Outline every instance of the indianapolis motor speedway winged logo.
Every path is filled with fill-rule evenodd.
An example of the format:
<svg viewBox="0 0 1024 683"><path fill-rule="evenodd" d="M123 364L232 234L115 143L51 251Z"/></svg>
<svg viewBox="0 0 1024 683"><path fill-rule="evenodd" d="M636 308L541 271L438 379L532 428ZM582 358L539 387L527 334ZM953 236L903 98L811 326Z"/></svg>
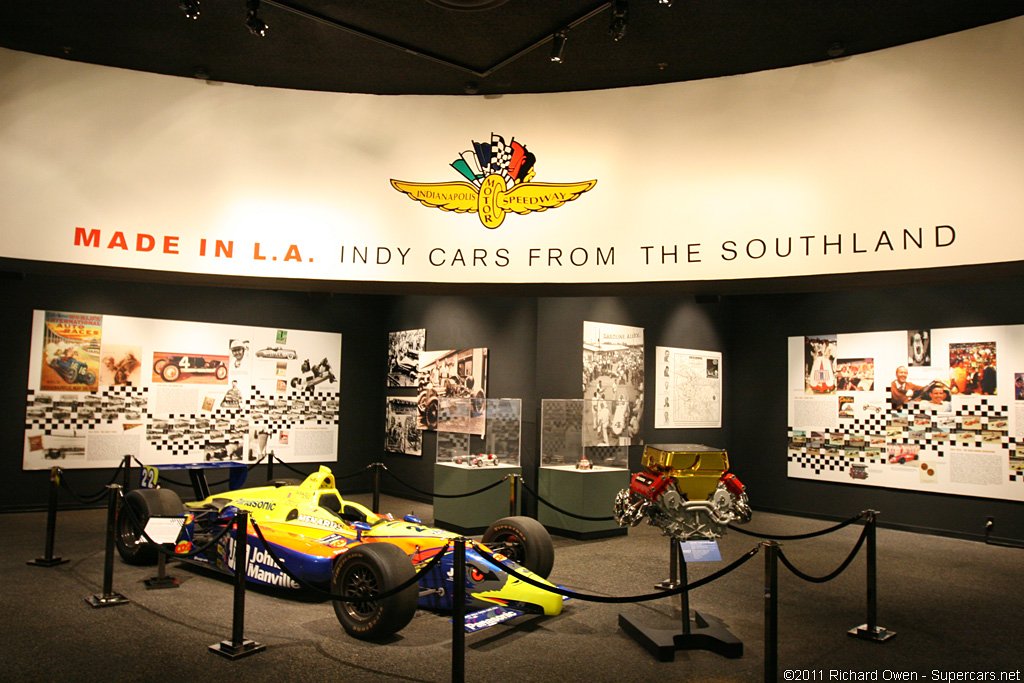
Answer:
<svg viewBox="0 0 1024 683"><path fill-rule="evenodd" d="M459 213L477 213L482 224L489 229L500 227L508 211L523 215L555 208L576 199L596 185L597 180L562 183L548 183L534 182L536 157L522 144L513 139L507 144L503 137L492 133L490 143L473 142L473 149L465 151L450 165L467 180L431 183L419 183L391 179L394 188L426 206Z"/></svg>

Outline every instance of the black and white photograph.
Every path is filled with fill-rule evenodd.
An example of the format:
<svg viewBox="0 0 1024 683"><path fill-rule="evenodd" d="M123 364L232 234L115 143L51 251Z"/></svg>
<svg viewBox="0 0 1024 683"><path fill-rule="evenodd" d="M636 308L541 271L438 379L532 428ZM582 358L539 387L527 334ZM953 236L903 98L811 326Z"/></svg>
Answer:
<svg viewBox="0 0 1024 683"><path fill-rule="evenodd" d="M413 398L399 397L391 397L387 398L386 413L385 451L422 456L422 434L418 427L417 403Z"/></svg>
<svg viewBox="0 0 1024 683"><path fill-rule="evenodd" d="M441 398L468 398L478 402L486 397L486 383L488 359L488 350L484 348L458 350L426 351L420 354L420 363L417 401L418 405L420 429L436 431L441 408ZM482 433L482 425L471 432Z"/></svg>
<svg viewBox="0 0 1024 683"><path fill-rule="evenodd" d="M926 367L931 366L931 348L930 344L931 334L930 330L926 329L908 330L908 359L907 364L911 367Z"/></svg>
<svg viewBox="0 0 1024 683"><path fill-rule="evenodd" d="M421 329L390 332L388 342L388 362L387 387L412 387L416 386L421 354L425 347L426 329Z"/></svg>
<svg viewBox="0 0 1024 683"><path fill-rule="evenodd" d="M643 418L644 362L644 328L584 321L583 336L583 398L598 402L615 402L604 404L609 407L608 432L600 437L595 434L585 435L585 444L597 443L610 439L612 445L639 444L643 441L639 434Z"/></svg>

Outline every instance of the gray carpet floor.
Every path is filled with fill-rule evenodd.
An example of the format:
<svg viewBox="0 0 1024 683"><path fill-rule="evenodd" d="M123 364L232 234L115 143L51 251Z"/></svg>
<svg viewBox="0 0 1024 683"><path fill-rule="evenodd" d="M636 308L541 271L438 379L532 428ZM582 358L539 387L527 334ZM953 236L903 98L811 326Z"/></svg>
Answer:
<svg viewBox="0 0 1024 683"><path fill-rule="evenodd" d="M105 510L61 511L54 554L69 562L49 568L26 564L44 553L46 514L16 513L0 516L3 588L0 599L0 681L212 681L281 682L451 681L451 624L445 616L420 610L409 626L385 643L365 643L346 636L328 600L280 590L249 590L246 595L244 636L266 646L264 651L234 662L209 651L208 647L232 636L233 587L230 581L177 563L167 566L180 588L150 591L142 581L155 575L155 568L131 567L115 558L113 588L130 600L126 605L96 609L86 599L103 593ZM866 622L865 560L863 551L843 574L826 584L808 583L779 566L778 680L980 680L954 677L959 673L991 672L996 680L1019 680L1024 665L1023 550L880 528L878 535L878 624L898 634L884 644L849 638L847 631ZM744 645L744 656L732 660L707 651L682 651L670 662L658 661L617 625L621 613L653 628L674 628L680 624L679 599L620 605L572 599L559 617L527 617L466 636L465 677L467 681L659 681L765 681L764 552L738 569L690 594L690 608L718 617ZM555 536L556 558L551 580L581 593L610 596L644 595L668 576L668 540L645 523L625 536L584 542ZM823 537L782 543L784 553L800 570L813 575L827 575L849 554L861 532L859 523ZM757 512L747 529L790 536L831 526L830 522ZM731 532L720 541L723 562L688 564L690 581L715 572L759 543L758 539ZM433 519L430 505L384 496L381 510ZM369 496L351 497L368 505Z"/></svg>

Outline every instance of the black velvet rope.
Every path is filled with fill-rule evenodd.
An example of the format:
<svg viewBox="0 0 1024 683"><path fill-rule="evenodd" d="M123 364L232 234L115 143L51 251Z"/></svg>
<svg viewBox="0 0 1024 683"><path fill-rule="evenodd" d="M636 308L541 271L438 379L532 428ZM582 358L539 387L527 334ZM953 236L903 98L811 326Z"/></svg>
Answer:
<svg viewBox="0 0 1024 683"><path fill-rule="evenodd" d="M797 577L809 582L816 583L825 583L839 576L849 565L858 553L864 542L867 536L869 526L865 526L859 538L852 551L836 570L824 576L818 577L811 576L797 569L785 555L780 548L778 555L782 563Z"/></svg>
<svg viewBox="0 0 1024 683"><path fill-rule="evenodd" d="M489 490L508 480L510 475L506 475L501 479L477 490L465 493L457 494L442 494L424 491L409 484L395 475L384 465L380 465L381 468L397 481L413 491L422 495L431 496L441 498L458 498L472 496Z"/></svg>
<svg viewBox="0 0 1024 683"><path fill-rule="evenodd" d="M540 502L552 509L558 512L577 519L589 521L614 521L614 516L599 517L585 516L573 513L563 509L549 502L528 486L521 476L519 478L520 484L525 490L536 498Z"/></svg>
<svg viewBox="0 0 1024 683"><path fill-rule="evenodd" d="M59 470L58 480L60 486L79 502L85 504L90 504L95 503L103 499L107 494L107 488L115 482L124 466L123 460L115 470L110 480L98 493L83 496L75 492L65 477L66 471L62 469Z"/></svg>
<svg viewBox="0 0 1024 683"><path fill-rule="evenodd" d="M866 515L866 512L862 512L857 515L833 526L822 530L802 534L779 536L781 535L764 534L751 531L729 524L728 528L741 534L763 539L776 540L800 540L824 535L841 529L857 521Z"/></svg>
<svg viewBox="0 0 1024 683"><path fill-rule="evenodd" d="M593 602L622 604L655 600L684 593L712 582L731 572L741 566L759 552L761 545L752 548L729 565L714 573L685 585L653 593L635 596L614 597L580 593L541 582L518 572L499 560L492 554L477 547L478 552L510 575L538 588L567 597Z"/></svg>

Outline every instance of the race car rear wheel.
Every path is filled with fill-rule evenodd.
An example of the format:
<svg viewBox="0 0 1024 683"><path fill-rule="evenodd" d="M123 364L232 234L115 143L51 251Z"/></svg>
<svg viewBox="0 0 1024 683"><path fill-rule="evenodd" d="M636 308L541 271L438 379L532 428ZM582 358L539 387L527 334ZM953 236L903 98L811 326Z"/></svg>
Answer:
<svg viewBox="0 0 1024 683"><path fill-rule="evenodd" d="M158 550L156 546L146 541L142 534L142 530L151 516L173 516L182 514L184 509L182 502L174 491L167 489L137 489L125 494L117 514L116 523L115 546L125 563L136 565L151 565L156 563Z"/></svg>
<svg viewBox="0 0 1024 683"><path fill-rule="evenodd" d="M411 579L415 574L410 558L397 546L386 543L371 543L357 546L342 554L335 563L331 586L331 593L343 597L363 598L385 593ZM378 639L392 635L406 626L415 614L418 598L418 583L412 582L409 586L393 596L371 602L346 602L336 599L333 604L338 619L348 634L362 640Z"/></svg>
<svg viewBox="0 0 1024 683"><path fill-rule="evenodd" d="M523 516L502 518L490 525L483 535L482 543L495 552L499 552L542 578L547 578L553 566L554 558L553 543L545 527L535 519Z"/></svg>
<svg viewBox="0 0 1024 683"><path fill-rule="evenodd" d="M180 378L181 371L178 365L174 363L166 363L160 373L164 381L169 382L173 382Z"/></svg>

